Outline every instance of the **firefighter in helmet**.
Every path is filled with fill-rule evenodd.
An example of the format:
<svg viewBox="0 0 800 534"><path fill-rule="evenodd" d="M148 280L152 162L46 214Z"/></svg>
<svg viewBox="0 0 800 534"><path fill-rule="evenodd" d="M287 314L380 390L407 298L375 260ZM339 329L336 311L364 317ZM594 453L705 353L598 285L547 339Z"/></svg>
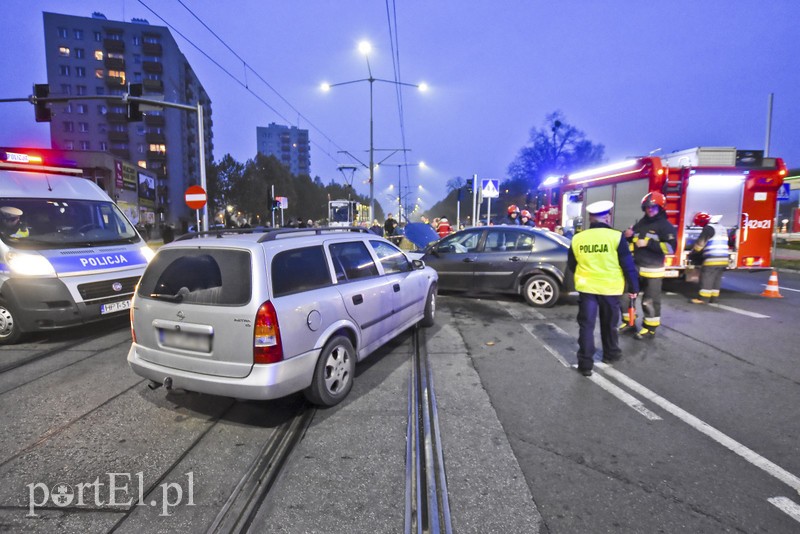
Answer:
<svg viewBox="0 0 800 534"><path fill-rule="evenodd" d="M499 224L510 225L520 225L520 209L515 205L513 204L508 206L507 212L507 216L502 219Z"/></svg>
<svg viewBox="0 0 800 534"><path fill-rule="evenodd" d="M531 214L528 210L522 210L520 213L520 224L523 226L535 227L536 226Z"/></svg>
<svg viewBox="0 0 800 534"><path fill-rule="evenodd" d="M699 212L694 217L694 226L702 227L702 231L695 242L690 255L690 259L693 263L701 265L699 298L694 298L690 301L695 304L714 303L719 296L723 273L728 264L729 252L727 231L724 226L718 224L722 216L712 216L705 212Z"/></svg>
<svg viewBox="0 0 800 534"><path fill-rule="evenodd" d="M666 219L666 199L661 192L650 192L642 198L641 207L645 216L624 232L629 244L639 276L642 299L643 321L641 329L634 334L636 339L653 339L660 323L662 281L665 275L665 255L675 253L677 229ZM632 291L625 291L620 300L623 321L618 328L622 334L635 330L635 326L629 326L629 311L631 300L628 295Z"/></svg>

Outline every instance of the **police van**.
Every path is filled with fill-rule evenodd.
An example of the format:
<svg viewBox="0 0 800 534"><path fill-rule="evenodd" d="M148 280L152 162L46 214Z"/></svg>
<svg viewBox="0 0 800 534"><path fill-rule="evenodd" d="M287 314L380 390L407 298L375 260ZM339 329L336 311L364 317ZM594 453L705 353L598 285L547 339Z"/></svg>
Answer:
<svg viewBox="0 0 800 534"><path fill-rule="evenodd" d="M81 177L82 171L62 161L54 162L34 154L0 149L0 345L14 343L25 333L70 327L128 313L135 288L146 265L154 254L122 212L105 192L93 182Z"/></svg>

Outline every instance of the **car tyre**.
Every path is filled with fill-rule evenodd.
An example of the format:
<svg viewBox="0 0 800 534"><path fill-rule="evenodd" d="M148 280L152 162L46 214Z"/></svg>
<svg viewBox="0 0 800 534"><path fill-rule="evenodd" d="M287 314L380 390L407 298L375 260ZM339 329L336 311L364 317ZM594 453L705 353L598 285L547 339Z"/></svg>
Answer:
<svg viewBox="0 0 800 534"><path fill-rule="evenodd" d="M356 359L355 349L348 338L340 335L329 340L323 348L316 366L311 385L304 392L306 399L313 404L330 407L336 405L346 397L352 388Z"/></svg>
<svg viewBox="0 0 800 534"><path fill-rule="evenodd" d="M557 282L551 277L540 273L529 278L525 283L523 287L523 295L527 303L532 306L548 308L553 306L560 296L560 292Z"/></svg>
<svg viewBox="0 0 800 534"><path fill-rule="evenodd" d="M432 285L429 290L426 301L424 315L419 324L423 327L432 327L435 323L436 299L436 285Z"/></svg>
<svg viewBox="0 0 800 534"><path fill-rule="evenodd" d="M0 345L12 344L18 341L22 334L18 321L12 308L4 302L0 302Z"/></svg>

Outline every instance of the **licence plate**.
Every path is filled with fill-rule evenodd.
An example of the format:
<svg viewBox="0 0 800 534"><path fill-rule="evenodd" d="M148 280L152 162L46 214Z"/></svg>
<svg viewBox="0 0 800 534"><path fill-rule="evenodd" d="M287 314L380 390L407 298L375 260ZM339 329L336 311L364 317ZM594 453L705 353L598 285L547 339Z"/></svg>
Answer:
<svg viewBox="0 0 800 534"><path fill-rule="evenodd" d="M131 300L126 300L118 302L114 302L101 305L100 310L101 315L111 313L122 311L130 309L131 305Z"/></svg>
<svg viewBox="0 0 800 534"><path fill-rule="evenodd" d="M161 345L168 347L207 353L211 352L211 336L204 334L193 333L163 329L159 329L159 340Z"/></svg>

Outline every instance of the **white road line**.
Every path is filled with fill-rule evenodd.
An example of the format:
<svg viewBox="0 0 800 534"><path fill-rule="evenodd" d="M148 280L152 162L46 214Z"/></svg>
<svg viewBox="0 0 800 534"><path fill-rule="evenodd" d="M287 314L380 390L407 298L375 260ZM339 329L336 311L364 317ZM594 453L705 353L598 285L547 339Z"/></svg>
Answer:
<svg viewBox="0 0 800 534"><path fill-rule="evenodd" d="M793 488L796 492L800 492L800 478L792 474L694 416L663 398L617 370L607 366L603 371L608 375L680 419L695 429L711 438L757 467Z"/></svg>
<svg viewBox="0 0 800 534"><path fill-rule="evenodd" d="M600 375L595 372L589 379L630 407L648 419L653 421L658 420L662 420L662 418L648 409L637 399ZM597 362L594 367L608 368L607 365Z"/></svg>
<svg viewBox="0 0 800 534"><path fill-rule="evenodd" d="M778 286L779 290L784 290L789 291L800 292L800 290L799 289L795 289L782 286ZM760 284L765 287L768 285L766 284Z"/></svg>
<svg viewBox="0 0 800 534"><path fill-rule="evenodd" d="M716 303L710 303L709 306L725 310L744 315L755 318L770 318L770 316L765 315L754 312Z"/></svg>
<svg viewBox="0 0 800 534"><path fill-rule="evenodd" d="M785 497L773 497L766 500L800 523L800 505Z"/></svg>
<svg viewBox="0 0 800 534"><path fill-rule="evenodd" d="M515 319L520 322L520 325L538 342L565 367L570 367L570 365L556 350L543 341L535 334L530 326L524 322L528 318L521 315L517 310L509 308L505 310ZM530 310L533 317L540 320L544 320L545 318L541 313L535 310ZM565 334L565 332L555 325L549 323L547 324L556 328L556 329Z"/></svg>

